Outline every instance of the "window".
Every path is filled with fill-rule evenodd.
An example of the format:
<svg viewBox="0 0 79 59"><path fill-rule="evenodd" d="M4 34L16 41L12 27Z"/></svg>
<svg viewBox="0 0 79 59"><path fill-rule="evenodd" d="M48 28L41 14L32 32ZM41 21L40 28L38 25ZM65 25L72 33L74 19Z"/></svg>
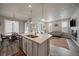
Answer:
<svg viewBox="0 0 79 59"><path fill-rule="evenodd" d="M68 21L62 21L62 32L68 33Z"/></svg>
<svg viewBox="0 0 79 59"><path fill-rule="evenodd" d="M49 23L48 26L48 32L52 32L52 23Z"/></svg>
<svg viewBox="0 0 79 59"><path fill-rule="evenodd" d="M15 32L19 33L19 22L17 21L5 20L5 33L8 33Z"/></svg>
<svg viewBox="0 0 79 59"><path fill-rule="evenodd" d="M29 32L29 26L27 22L25 22L25 33Z"/></svg>
<svg viewBox="0 0 79 59"><path fill-rule="evenodd" d="M37 24L37 32L40 32L38 33L42 32L42 24Z"/></svg>
<svg viewBox="0 0 79 59"><path fill-rule="evenodd" d="M19 33L19 23L20 22L16 21L15 20L13 28L13 32L15 32Z"/></svg>

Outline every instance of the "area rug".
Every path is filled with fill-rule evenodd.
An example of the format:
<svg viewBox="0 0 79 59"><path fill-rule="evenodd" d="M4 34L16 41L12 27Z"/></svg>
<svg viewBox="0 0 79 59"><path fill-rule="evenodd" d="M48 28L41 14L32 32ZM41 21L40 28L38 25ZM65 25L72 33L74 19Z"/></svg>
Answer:
<svg viewBox="0 0 79 59"><path fill-rule="evenodd" d="M22 49L18 49L17 52L16 52L11 56L27 56L23 51Z"/></svg>
<svg viewBox="0 0 79 59"><path fill-rule="evenodd" d="M51 37L50 42L50 44L60 47L64 48L69 49L69 48L66 38L53 37Z"/></svg>

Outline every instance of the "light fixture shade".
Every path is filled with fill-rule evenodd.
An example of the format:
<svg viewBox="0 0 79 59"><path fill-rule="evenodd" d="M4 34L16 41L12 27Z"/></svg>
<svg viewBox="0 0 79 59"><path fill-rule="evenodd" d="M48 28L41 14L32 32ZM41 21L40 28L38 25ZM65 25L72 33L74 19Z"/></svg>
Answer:
<svg viewBox="0 0 79 59"><path fill-rule="evenodd" d="M32 24L32 22L29 23Z"/></svg>
<svg viewBox="0 0 79 59"><path fill-rule="evenodd" d="M44 20L44 5L43 7L44 4L42 2L42 20Z"/></svg>

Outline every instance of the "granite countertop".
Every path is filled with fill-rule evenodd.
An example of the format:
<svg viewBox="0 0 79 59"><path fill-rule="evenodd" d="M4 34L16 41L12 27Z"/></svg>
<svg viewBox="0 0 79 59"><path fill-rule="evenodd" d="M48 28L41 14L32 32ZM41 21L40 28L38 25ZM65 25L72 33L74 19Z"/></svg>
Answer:
<svg viewBox="0 0 79 59"><path fill-rule="evenodd" d="M24 33L19 35L21 35L21 36L27 39L37 43L40 44L41 44L50 38L52 35L46 33L44 34L36 34L36 35L32 33ZM39 36L35 38L33 38L26 36L30 34L31 35Z"/></svg>

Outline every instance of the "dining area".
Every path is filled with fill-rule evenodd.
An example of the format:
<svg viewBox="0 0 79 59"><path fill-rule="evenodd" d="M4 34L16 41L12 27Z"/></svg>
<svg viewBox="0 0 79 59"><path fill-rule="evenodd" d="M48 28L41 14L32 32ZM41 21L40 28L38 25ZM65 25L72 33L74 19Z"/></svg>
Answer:
<svg viewBox="0 0 79 59"><path fill-rule="evenodd" d="M17 33L13 32L11 33L1 34L0 36L1 36L0 40L1 38L0 45L0 55L3 56L10 56L15 54L18 50L22 48L22 40L21 42L22 39L20 35Z"/></svg>

